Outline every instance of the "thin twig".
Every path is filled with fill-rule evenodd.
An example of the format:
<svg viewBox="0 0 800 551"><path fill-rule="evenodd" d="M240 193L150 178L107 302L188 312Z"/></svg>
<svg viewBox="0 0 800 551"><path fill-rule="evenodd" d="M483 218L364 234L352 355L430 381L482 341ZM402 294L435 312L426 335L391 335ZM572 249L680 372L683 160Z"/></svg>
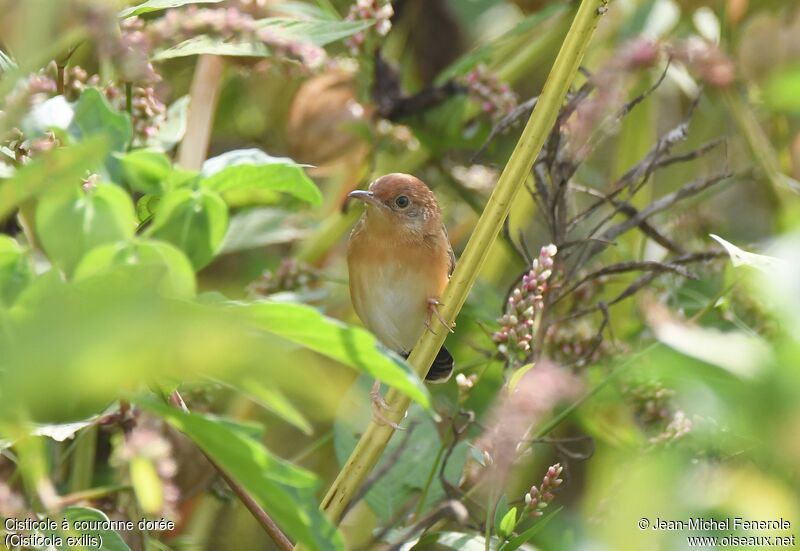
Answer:
<svg viewBox="0 0 800 551"><path fill-rule="evenodd" d="M377 469L366 479L364 483L354 495L352 499L341 515L344 517L361 499L363 499L376 483L392 469L396 464L405 450L409 442L412 434L417 425L416 423L410 423L404 433L403 439L399 442L397 447L387 456L383 464Z"/></svg>
<svg viewBox="0 0 800 551"><path fill-rule="evenodd" d="M204 451L200 450L207 459L254 517L277 546L284 551L290 551L294 548L292 543L277 524L249 493L245 488L234 479L213 459ZM189 410L177 389L169 395L170 404L188 414Z"/></svg>
<svg viewBox="0 0 800 551"><path fill-rule="evenodd" d="M664 263L656 261L628 261L606 266L588 274L559 294L553 302L553 305L563 298L567 296L581 286L593 280L604 276L636 271L664 273L671 272L693 280L698 278L681 265L670 263Z"/></svg>

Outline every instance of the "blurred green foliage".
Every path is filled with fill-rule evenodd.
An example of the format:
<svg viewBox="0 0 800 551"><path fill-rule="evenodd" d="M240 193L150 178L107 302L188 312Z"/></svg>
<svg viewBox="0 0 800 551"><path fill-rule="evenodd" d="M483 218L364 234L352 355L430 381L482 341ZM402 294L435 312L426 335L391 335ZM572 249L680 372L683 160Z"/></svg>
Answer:
<svg viewBox="0 0 800 551"><path fill-rule="evenodd" d="M361 327L349 304L343 242L359 211L345 211L344 196L386 172L413 172L433 188L443 208L452 245L461 252L528 114L500 109L511 96L519 105L538 94L574 13L574 3L506 0L395 2L390 32L381 35L380 1L364 17L347 2L170 1L0 1L0 516L102 519L175 518L175 531L100 532L104 549L270 549L275 546L202 456L210 458L265 510L291 539L311 549L364 549L396 544L405 549L686 549L688 534L796 536L800 525L800 318L800 237L798 233L800 161L800 9L789 0L620 0L610 3L560 120L465 306L448 344L456 359L457 377L430 389ZM370 419L368 387L373 377L416 401L361 499L338 529L318 511L319 500ZM503 355L500 317L538 250L553 241L559 249L524 367ZM641 530L638 520L697 518L788 519L792 529L734 532ZM187 133L200 108L214 115L201 167L181 164L181 150L198 137ZM563 480L540 511L524 501L556 461L564 466ZM602 234L676 192L681 198L605 243ZM200 55L225 56L220 79L192 84ZM541 412L549 396L526 391L526 379L539 391L560 387L542 375L551 362L570 387ZM730 171L723 185L689 193L685 184ZM203 104L195 84L219 99ZM191 411L171 406L179 390ZM389 65L375 61L378 47Z"/></svg>

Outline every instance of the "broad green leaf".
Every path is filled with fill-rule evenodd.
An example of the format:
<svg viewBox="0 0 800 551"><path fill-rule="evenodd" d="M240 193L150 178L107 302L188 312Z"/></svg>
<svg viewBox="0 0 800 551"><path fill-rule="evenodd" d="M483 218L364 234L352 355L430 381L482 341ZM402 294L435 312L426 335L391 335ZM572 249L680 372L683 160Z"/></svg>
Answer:
<svg viewBox="0 0 800 551"><path fill-rule="evenodd" d="M212 4L221 2L224 0L149 0L145 2L122 10L118 15L120 19L152 12L194 4Z"/></svg>
<svg viewBox="0 0 800 551"><path fill-rule="evenodd" d="M133 272L140 275L150 275L156 288L166 296L182 297L187 298L194 296L196 289L194 271L189 261L182 252L170 244L149 239L133 239L98 247L85 256L76 268L74 276L76 280L86 279L109 271L116 268L142 268Z"/></svg>
<svg viewBox="0 0 800 551"><path fill-rule="evenodd" d="M137 223L134 207L127 193L117 186L109 183L100 183L85 190L79 186L43 197L36 206L35 217L36 233L48 257L70 275L83 256L96 246L133 237Z"/></svg>
<svg viewBox="0 0 800 551"><path fill-rule="evenodd" d="M767 342L758 336L740 331L722 331L716 328L691 325L679 319L666 316L650 316L652 328L658 340L683 354L722 368L740 377L751 378L759 374L772 358L772 354Z"/></svg>
<svg viewBox="0 0 800 551"><path fill-rule="evenodd" d="M402 392L426 408L430 408L430 396L424 384L399 357L383 349L369 332L361 328L347 325L337 320L325 316L313 308L302 304L281 303L265 301L233 306L238 310L242 310L259 328L328 357L335 359L343 364L365 373Z"/></svg>
<svg viewBox="0 0 800 551"><path fill-rule="evenodd" d="M336 7L331 4L329 0L317 0L318 7L302 1L284 1L275 5L274 9L276 13L292 16L298 19L315 20L324 20L337 21L342 19L341 15L337 12Z"/></svg>
<svg viewBox="0 0 800 551"><path fill-rule="evenodd" d="M79 185L82 177L89 171L97 168L105 156L107 149L104 143L99 139L93 139L82 143L57 149L44 153L20 169L10 178L0 183L0 219L4 219L16 208L27 200L35 197L45 191L52 193L62 187Z"/></svg>
<svg viewBox="0 0 800 551"><path fill-rule="evenodd" d="M11 306L20 293L34 277L32 267L29 259L23 248L19 246L13 238L5 235L0 235L0 308Z"/></svg>
<svg viewBox="0 0 800 551"><path fill-rule="evenodd" d="M501 537L506 538L510 536L513 532L517 522L517 507L512 507L503 517L500 521L497 527L498 533Z"/></svg>
<svg viewBox="0 0 800 551"><path fill-rule="evenodd" d="M138 400L140 406L163 417L166 421L189 437L257 500L288 535L311 550L328 551L340 550L344 548L341 538L335 528L318 509L316 493L320 481L312 474L276 457L262 445L238 431L203 415L184 412L153 401Z"/></svg>
<svg viewBox="0 0 800 551"><path fill-rule="evenodd" d="M89 530L84 529L78 530L75 527L78 522L84 523L90 521L100 523L109 521L108 515L99 510L86 507L68 507L61 513L60 518L56 518L59 529L55 532L46 532L51 536L59 535L64 540L64 545L56 547L57 551L71 551L77 549L90 549L94 551L131 551L123 539L117 532L107 529L97 530L93 529ZM67 537L80 538L83 537L91 538L84 541L90 545L67 545ZM69 530L62 530L64 520Z"/></svg>
<svg viewBox="0 0 800 551"><path fill-rule="evenodd" d="M126 151L131 142L133 130L131 121L128 116L113 109L100 90L93 88L87 88L82 93L75 106L75 112L68 131L75 138L81 141L90 136L100 135L104 137L108 145L109 150L113 152L121 152ZM113 157L108 157L105 164L109 173L115 181L119 178L118 167L118 161Z"/></svg>
<svg viewBox="0 0 800 551"><path fill-rule="evenodd" d="M307 230L296 227L283 209L264 207L236 213L231 217L229 226L220 253L229 253L283 243L287 243L298 240L308 234Z"/></svg>
<svg viewBox="0 0 800 551"><path fill-rule="evenodd" d="M262 42L227 42L222 38L200 35L186 40L174 46L161 51L154 55L152 59L157 61L197 55L212 55L246 57L269 57L272 53Z"/></svg>
<svg viewBox="0 0 800 551"><path fill-rule="evenodd" d="M273 17L260 20L257 24L263 28L268 28L276 34L289 40L308 42L321 46L349 37L372 26L374 22L370 20L355 21L333 20L302 20L287 18Z"/></svg>
<svg viewBox="0 0 800 551"><path fill-rule="evenodd" d="M431 472L436 469L425 499L424 510L434 505L446 496L438 476L440 465L435 465L443 444L433 420L418 405L412 405L402 425L410 432L407 441L402 433L391 440L376 468L380 470L393 457L391 469L378 479L367 494L366 499L374 513L384 522L388 522L401 512L411 498L420 495L427 483ZM371 384L367 377L361 377L345 395L334 425L334 441L336 456L341 466L345 463L355 447L359 437L373 416L369 394ZM452 484L456 484L462 475L467 453L467 444L463 442L458 444L450 456L445 471L445 479Z"/></svg>
<svg viewBox="0 0 800 551"><path fill-rule="evenodd" d="M250 196L255 198L250 204L275 203L283 193L315 206L321 203L321 193L302 168L309 166L298 164L291 159L283 157L273 157L258 149L245 149L230 151L209 159L203 164L201 185L220 193L224 198ZM237 206L241 206L241 201L237 201Z"/></svg>
<svg viewBox="0 0 800 551"><path fill-rule="evenodd" d="M152 226L148 229L148 235L171 243L185 252L194 267L198 270L208 264L221 247L228 224L228 209L221 197L216 193L207 189L194 190L185 188L181 188L167 192L157 206Z"/></svg>
<svg viewBox="0 0 800 551"><path fill-rule="evenodd" d="M124 181L131 189L143 193L156 193L165 191L167 181L172 170L172 165L168 157L164 153L148 150L137 150L124 154L116 154L121 164Z"/></svg>

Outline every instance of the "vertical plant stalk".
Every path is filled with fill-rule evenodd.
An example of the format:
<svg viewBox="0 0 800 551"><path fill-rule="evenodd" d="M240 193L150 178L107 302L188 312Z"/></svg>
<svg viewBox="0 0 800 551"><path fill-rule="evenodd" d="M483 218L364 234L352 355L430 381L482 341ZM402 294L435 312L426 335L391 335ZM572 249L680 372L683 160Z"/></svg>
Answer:
<svg viewBox="0 0 800 551"><path fill-rule="evenodd" d="M206 157L212 131L215 113L219 96L224 66L223 57L211 55L203 55L199 57L190 90L190 102L188 112L186 133L179 146L177 162L186 169L199 170Z"/></svg>
<svg viewBox="0 0 800 551"><path fill-rule="evenodd" d="M97 433L98 430L96 425L92 425L83 430L76 443L71 465L69 484L70 492L77 492L85 490L92 486L92 482L95 464Z"/></svg>
<svg viewBox="0 0 800 551"><path fill-rule="evenodd" d="M512 201L527 177L557 117L566 94L575 76L600 16L607 10L608 0L582 0L581 4L554 63L535 108L483 212L447 287L442 297L441 313L449 324L454 321L466 298L511 207ZM321 508L337 524L352 498L378 461L394 431L391 426L379 424L373 421L369 425L323 500ZM440 327L437 333L425 332L416 345L408 361L417 374L423 377L445 339L447 333ZM399 423L410 403L409 398L391 389L385 398L389 405L389 419Z"/></svg>

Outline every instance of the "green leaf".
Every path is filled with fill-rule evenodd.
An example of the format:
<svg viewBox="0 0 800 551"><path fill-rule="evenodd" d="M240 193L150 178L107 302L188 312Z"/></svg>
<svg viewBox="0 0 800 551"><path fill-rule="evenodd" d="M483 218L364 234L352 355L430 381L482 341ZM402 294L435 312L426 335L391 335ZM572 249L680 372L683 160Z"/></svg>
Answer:
<svg viewBox="0 0 800 551"><path fill-rule="evenodd" d="M200 35L186 40L176 45L159 52L151 58L155 61L160 61L177 58L198 55L212 55L246 57L268 57L272 55L269 49L261 42L226 42L223 38Z"/></svg>
<svg viewBox="0 0 800 551"><path fill-rule="evenodd" d="M49 536L60 535L65 545L57 547L58 551L70 551L76 549L90 549L94 551L130 551L130 549L119 534L112 530L106 529L96 530L74 529L77 522L83 523L88 521L109 522L108 516L100 510L86 507L68 507L62 513L57 523L59 527L58 532L47 532ZM67 545L67 537L80 538L87 535L95 541L89 543L98 543L100 546L90 545ZM63 520L69 527L67 531L61 530Z"/></svg>
<svg viewBox="0 0 800 551"><path fill-rule="evenodd" d="M333 526L319 510L316 497L319 480L312 474L276 457L262 445L238 431L232 429L203 415L183 412L153 401L138 400L140 406L163 417L166 421L189 437L257 500L277 523L291 537L311 550L332 551L344 549L341 537Z"/></svg>
<svg viewBox="0 0 800 551"><path fill-rule="evenodd" d="M135 239L97 247L87 254L76 268L74 276L75 280L81 280L102 274L114 269L125 269L132 272L137 276L148 276L152 278L153 286L166 296L182 297L189 298L195 295L196 288L194 272L190 262L182 252L170 244L148 239Z"/></svg>
<svg viewBox="0 0 800 551"><path fill-rule="evenodd" d="M319 46L324 46L336 41L349 37L374 25L374 21L368 20L356 21L332 20L328 19L316 20L305 20L277 17L260 19L258 25L262 28L268 28L278 36L293 41L309 42Z"/></svg>
<svg viewBox="0 0 800 551"><path fill-rule="evenodd" d="M230 151L209 159L203 164L201 185L219 193L230 203L229 198L233 196L250 196L256 199L247 204L267 204L277 202L281 194L286 194L315 206L321 203L321 193L302 168L309 166L296 163L291 159L283 157L273 157L258 149L245 149ZM237 206L241 206L242 201L237 201Z"/></svg>
<svg viewBox="0 0 800 551"><path fill-rule="evenodd" d="M5 235L0 235L0 308L11 306L17 297L34 277L33 271L27 255L14 239Z"/></svg>
<svg viewBox="0 0 800 551"><path fill-rule="evenodd" d="M264 207L237 213L231 217L229 226L220 252L224 254L295 241L307 235L308 231L294 226L287 213L283 209Z"/></svg>
<svg viewBox="0 0 800 551"><path fill-rule="evenodd" d="M312 307L299 304L268 302L256 302L236 305L234 308L241 310L263 330L336 360L343 364L365 373L402 392L426 408L430 408L430 396L424 384L398 356L383 349L369 332L361 328L347 325L337 320L326 317Z"/></svg>
<svg viewBox="0 0 800 551"><path fill-rule="evenodd" d="M237 378L229 383L216 378L215 382L237 389L254 402L276 415L307 435L313 434L313 428L311 424L306 418L272 382L268 383L254 379L246 378Z"/></svg>
<svg viewBox="0 0 800 551"><path fill-rule="evenodd" d="M517 507L512 507L503 517L497 527L498 533L501 537L506 538L510 536L513 532L517 522Z"/></svg>
<svg viewBox="0 0 800 551"><path fill-rule="evenodd" d="M338 21L342 19L340 15L336 10L335 6L332 5L329 0L317 0L318 7L301 1L284 1L275 5L274 10L278 13L295 17L299 19L324 20Z"/></svg>
<svg viewBox="0 0 800 551"><path fill-rule="evenodd" d="M95 169L105 156L107 149L100 139L93 139L82 143L57 149L44 153L20 169L9 179L0 183L0 219L4 219L15 209L27 200L36 197L44 191L51 193L62 187L70 185L77 186L88 171Z"/></svg>
<svg viewBox="0 0 800 551"><path fill-rule="evenodd" d="M113 109L100 91L95 88L87 88L82 93L75 106L75 113L68 131L76 139L81 141L90 136L100 135L104 137L111 152L121 152L126 151L131 141L133 131L131 122L128 116ZM106 169L116 182L119 176L117 159L109 156L106 162Z"/></svg>
<svg viewBox="0 0 800 551"><path fill-rule="evenodd" d="M72 272L82 257L93 248L99 245L133 237L137 223L134 207L127 193L117 186L106 183L100 183L85 190L77 185L73 189L48 195L40 200L35 210L35 223L37 235L47 256L68 274Z"/></svg>
<svg viewBox="0 0 800 551"><path fill-rule="evenodd" d="M504 493L497 502L494 513L494 517L492 523L496 530L498 529L500 524L502 520L508 513L510 509L507 496Z"/></svg>
<svg viewBox="0 0 800 551"><path fill-rule="evenodd" d="M539 533L564 507L559 507L537 520L535 524L501 546L499 551L514 551L529 541Z"/></svg>
<svg viewBox="0 0 800 551"><path fill-rule="evenodd" d="M149 236L172 243L186 253L192 264L198 270L209 263L220 248L226 232L228 221L228 209L221 197L213 191L205 189L194 190L186 188L180 188L166 193L158 204L152 224L148 231Z"/></svg>
<svg viewBox="0 0 800 551"><path fill-rule="evenodd" d="M121 18L125 18L152 12L194 4L209 4L222 2L224 0L150 0L132 7L126 8L117 15Z"/></svg>
<svg viewBox="0 0 800 551"><path fill-rule="evenodd" d="M167 180L172 170L172 165L168 157L164 153L148 150L136 150L125 154L117 154L116 157L120 160L124 182L133 190L143 193L156 193L165 191Z"/></svg>
<svg viewBox="0 0 800 551"><path fill-rule="evenodd" d="M186 95L174 101L167 109L165 121L160 127L156 135L148 140L148 144L157 147L163 151L169 151L178 143L182 140L186 132L188 112L190 97Z"/></svg>

